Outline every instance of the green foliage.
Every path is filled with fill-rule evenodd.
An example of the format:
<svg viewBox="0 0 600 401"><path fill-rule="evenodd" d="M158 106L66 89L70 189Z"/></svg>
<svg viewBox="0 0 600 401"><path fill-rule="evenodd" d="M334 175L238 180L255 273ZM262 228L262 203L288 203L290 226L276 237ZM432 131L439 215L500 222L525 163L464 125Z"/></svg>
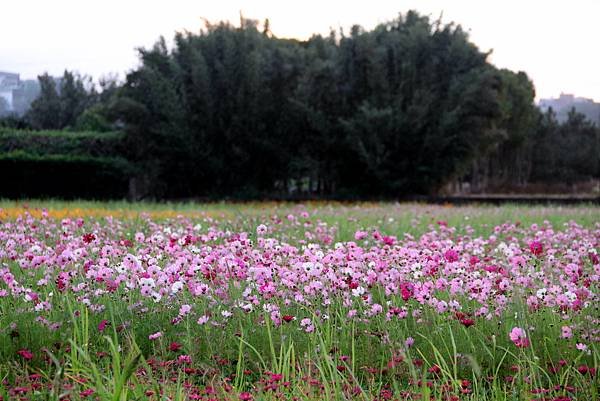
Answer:
<svg viewBox="0 0 600 401"><path fill-rule="evenodd" d="M85 129L93 129L97 128L90 122L92 110L88 112L88 116L80 123L80 117L100 100L106 100L107 94L103 97L98 95L89 77L82 76L66 70L60 79L56 79L46 74L38 76L41 91L37 98L31 103L31 107L25 117L34 129L55 129L74 128L78 124ZM109 130L105 121L104 125L100 125L101 130Z"/></svg>
<svg viewBox="0 0 600 401"><path fill-rule="evenodd" d="M116 132L103 133L91 132L42 131L31 131L0 128L0 168L3 173L3 184L0 190L0 196L13 198L28 197L87 198L122 198L127 195L129 178L135 173L135 168L124 157L123 140L124 134Z"/></svg>
<svg viewBox="0 0 600 401"><path fill-rule="evenodd" d="M469 163L490 140L490 131L501 114L499 72L486 61L487 55L479 51L460 27L429 22L429 18L410 12L369 32L355 26L349 35L315 36L306 42L278 39L258 29L256 22L243 20L239 28L223 23L208 26L201 34L177 34L173 51L169 52L163 38L151 49L139 50L142 66L128 75L119 100L113 108L125 123L131 147L136 149L135 159L141 163L154 184L150 191L160 196L168 192L171 196L252 194L288 192L291 181L307 180L308 191L328 195L345 193L364 196L396 196L406 193L425 193L433 191Z"/></svg>
<svg viewBox="0 0 600 401"><path fill-rule="evenodd" d="M107 132L112 131L112 126L104 114L104 109L99 105L90 108L84 111L77 119L75 125L75 129L78 131Z"/></svg>
<svg viewBox="0 0 600 401"><path fill-rule="evenodd" d="M500 95L501 117L497 122L495 131L497 139L487 150L480 151L470 170L462 179L470 183L472 190L500 192L522 188L532 185L548 186L557 185L561 186L563 191L568 190L571 184L589 181L600 177L600 128L596 126L582 114L572 110L564 123L560 123L552 109L543 114L534 104L535 90L533 84L524 72L514 73L507 70L501 70L502 83Z"/></svg>
<svg viewBox="0 0 600 401"><path fill-rule="evenodd" d="M373 32L364 32L358 27L353 28L351 36L342 38L340 45L342 64L340 84L349 83L350 100L353 104L343 122L352 158L346 159L347 166L341 171L348 172L344 185L351 187L359 182L368 185L364 193L374 193L373 185L380 188L374 192L392 194L432 192L476 156L476 151L489 140L487 133L499 114L498 92L500 84L495 70L486 61L486 56L470 43L460 27L434 25L425 17L409 12L405 17L378 27Z"/></svg>
<svg viewBox="0 0 600 401"><path fill-rule="evenodd" d="M501 85L499 95L500 109L501 116L496 122L494 130L494 140L487 143L487 147L480 149L467 178L475 190L483 190L509 184L523 185L529 179L532 167L532 151L535 144L535 133L538 126L540 112L534 104L535 92L534 86L526 74L522 72L515 73L508 70L500 70Z"/></svg>
<svg viewBox="0 0 600 401"><path fill-rule="evenodd" d="M57 129L61 128L61 100L58 94L54 79L46 73L46 74L37 77L40 85L40 95L32 102L30 110L28 112L28 119L33 127L37 129Z"/></svg>
<svg viewBox="0 0 600 401"><path fill-rule="evenodd" d="M600 130L583 115L572 110L564 124L559 124L553 111L549 109L540 119L533 156L532 180L545 181L574 182L600 176Z"/></svg>
<svg viewBox="0 0 600 401"><path fill-rule="evenodd" d="M60 84L61 121L60 124L60 128L69 127L73 127L78 119L89 105L92 100L93 93L89 93L85 86L87 80L89 86L89 78L84 78L76 76L71 72L65 71Z"/></svg>
<svg viewBox="0 0 600 401"><path fill-rule="evenodd" d="M124 134L119 132L83 132L18 130L7 128L0 128L0 155L3 154L21 150L30 154L41 155L69 155L73 156L77 155L98 156L113 156L124 155L125 151L123 147Z"/></svg>

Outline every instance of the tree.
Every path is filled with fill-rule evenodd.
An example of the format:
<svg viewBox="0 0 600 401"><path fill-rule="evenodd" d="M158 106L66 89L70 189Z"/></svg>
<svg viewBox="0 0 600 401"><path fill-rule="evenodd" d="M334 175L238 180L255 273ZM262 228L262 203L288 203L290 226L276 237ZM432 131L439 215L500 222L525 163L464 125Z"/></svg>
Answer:
<svg viewBox="0 0 600 401"><path fill-rule="evenodd" d="M55 80L46 73L37 77L40 85L40 95L32 102L31 107L27 114L27 118L35 129L57 129L61 128L61 101L56 88Z"/></svg>
<svg viewBox="0 0 600 401"><path fill-rule="evenodd" d="M93 88L89 78L78 76L66 70L60 82L60 127L62 128L75 126L77 120L91 104L94 93L89 93L85 86L87 81L89 87Z"/></svg>
<svg viewBox="0 0 600 401"><path fill-rule="evenodd" d="M340 118L349 155L343 163L341 185L365 195L401 196L406 193L434 193L449 180L462 172L477 155L493 141L494 123L500 113L498 97L500 84L497 72L486 60L487 56L468 41L468 37L459 26L431 24L428 18L410 11L406 16L379 26L369 33L355 26L348 37L342 38L340 45L341 81L346 100L350 103L349 112Z"/></svg>
<svg viewBox="0 0 600 401"><path fill-rule="evenodd" d="M74 128L79 117L83 114L85 110L94 105L96 102L97 95L93 86L90 78L80 76L66 70L61 79L57 80L46 73L38 77L40 88L40 92L38 96L32 103L26 117L35 129L63 129L68 127ZM57 81L59 81L59 85L57 89Z"/></svg>
<svg viewBox="0 0 600 401"><path fill-rule="evenodd" d="M178 88L175 64L171 61L164 39L160 39L152 49L139 51L143 64L141 68L129 74L123 87L121 96L113 106L113 114L127 123L126 129L131 158L142 167L143 174L142 181L150 183L150 190L156 195L165 197L169 190L174 194L182 193L180 188L189 186L192 172L187 169L188 156L184 120L184 110Z"/></svg>
<svg viewBox="0 0 600 401"><path fill-rule="evenodd" d="M508 70L499 70L500 84L499 96L500 108L500 116L495 125L495 141L485 149L481 149L477 158L473 163L467 177L471 184L471 189L475 191L500 191L526 185L529 179L532 167L532 153L535 142L535 135L540 117L540 112L534 103L535 91L533 84L524 72L515 73Z"/></svg>

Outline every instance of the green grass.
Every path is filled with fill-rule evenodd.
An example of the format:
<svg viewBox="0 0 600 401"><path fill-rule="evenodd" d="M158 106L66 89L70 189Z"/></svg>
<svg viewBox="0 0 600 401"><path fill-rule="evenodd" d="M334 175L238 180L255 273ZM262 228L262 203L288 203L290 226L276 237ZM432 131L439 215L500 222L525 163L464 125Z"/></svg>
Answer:
<svg viewBox="0 0 600 401"><path fill-rule="evenodd" d="M137 202L115 201L0 200L0 208L19 208L25 205L29 208L103 210L109 215L111 211L150 212L206 213L238 228L250 231L254 230L257 224L269 219L274 215L284 218L287 214L305 210L319 219L337 228L341 240L350 240L357 228L376 227L387 234L400 237L407 233L414 235L419 235L427 231L430 225L442 220L451 226L463 229L469 226L475 229L476 234L487 232L497 225L509 222L519 222L523 225L541 224L547 221L557 228L570 221L574 221L586 227L590 227L599 222L600 207L592 204L583 204L574 206L506 204L499 206L484 204L468 206L434 205L415 203L379 203L311 202L299 203L277 202L220 202L206 203L184 202Z"/></svg>

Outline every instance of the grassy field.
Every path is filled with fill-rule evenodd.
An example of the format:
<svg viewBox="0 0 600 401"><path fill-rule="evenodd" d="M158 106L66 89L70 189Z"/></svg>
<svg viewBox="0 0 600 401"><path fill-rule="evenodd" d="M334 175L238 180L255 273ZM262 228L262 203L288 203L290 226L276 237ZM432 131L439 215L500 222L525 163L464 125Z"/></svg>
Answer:
<svg viewBox="0 0 600 401"><path fill-rule="evenodd" d="M591 205L574 207L509 205L463 207L381 203L255 203L173 204L110 202L0 201L0 400L407 400L598 400L600 321L598 297L600 234L600 208Z"/></svg>
<svg viewBox="0 0 600 401"><path fill-rule="evenodd" d="M331 226L335 226L342 240L351 240L356 229L372 226L391 234L400 236L407 232L416 236L427 231L430 225L442 219L459 230L469 226L484 233L499 224L505 223L540 224L547 221L555 226L559 226L571 220L588 227L592 226L600 221L600 207L592 205L568 206L507 204L500 207L486 204L470 206L432 205L413 203L372 203L308 202L303 204L270 202L230 203L225 202L201 204L194 203L108 202L80 201L76 202L54 201L16 201L0 200L0 216L13 218L28 210L35 216L39 217L45 207L53 218L101 217L108 216L131 219L146 215L154 219L174 218L180 215L195 218L211 217L219 220L220 224L225 224L236 229L253 231L255 226L277 214L281 219L291 213L305 210L315 217Z"/></svg>

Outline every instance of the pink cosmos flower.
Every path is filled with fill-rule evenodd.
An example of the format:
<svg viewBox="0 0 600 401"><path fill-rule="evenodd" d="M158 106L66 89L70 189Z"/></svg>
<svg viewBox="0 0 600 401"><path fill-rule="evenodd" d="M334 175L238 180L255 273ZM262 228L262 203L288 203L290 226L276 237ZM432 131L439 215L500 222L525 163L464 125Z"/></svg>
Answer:
<svg viewBox="0 0 600 401"><path fill-rule="evenodd" d="M256 230L257 234L257 235L261 236L267 233L267 226L263 224L262 224L258 226Z"/></svg>
<svg viewBox="0 0 600 401"><path fill-rule="evenodd" d="M154 333L149 335L149 340L153 341L161 337L162 336L162 332L159 331L159 332Z"/></svg>
<svg viewBox="0 0 600 401"><path fill-rule="evenodd" d="M192 359L190 355L180 355L177 360L178 362L178 364L190 364L192 363Z"/></svg>
<svg viewBox="0 0 600 401"><path fill-rule="evenodd" d="M366 231L356 231L354 236L355 240L360 241L358 240L362 240L366 238L367 238L368 234Z"/></svg>
<svg viewBox="0 0 600 401"><path fill-rule="evenodd" d="M577 343L576 346L577 349L588 354L590 354L590 352L587 345L582 343Z"/></svg>
<svg viewBox="0 0 600 401"><path fill-rule="evenodd" d="M252 395L250 393L246 392L241 392L239 396L240 401L252 401L253 399Z"/></svg>
<svg viewBox="0 0 600 401"><path fill-rule="evenodd" d="M374 316L377 315L383 311L383 307L379 304L376 303L371 306L370 314Z"/></svg>
<svg viewBox="0 0 600 401"><path fill-rule="evenodd" d="M561 337L565 339L568 339L572 338L573 335L572 330L570 326L562 326L561 331Z"/></svg>
<svg viewBox="0 0 600 401"><path fill-rule="evenodd" d="M510 338L517 347L521 348L525 348L529 346L529 341L526 335L526 334L525 330L519 327L514 327L511 331L509 335Z"/></svg>
<svg viewBox="0 0 600 401"><path fill-rule="evenodd" d="M184 316L185 316L190 312L192 308L190 305L186 304L185 304L181 306L179 310L179 315L183 317Z"/></svg>
<svg viewBox="0 0 600 401"><path fill-rule="evenodd" d="M312 323L311 319L307 318L303 318L305 319L302 319L300 325L305 329L303 330L307 333L310 333L314 331L315 328L313 324Z"/></svg>

